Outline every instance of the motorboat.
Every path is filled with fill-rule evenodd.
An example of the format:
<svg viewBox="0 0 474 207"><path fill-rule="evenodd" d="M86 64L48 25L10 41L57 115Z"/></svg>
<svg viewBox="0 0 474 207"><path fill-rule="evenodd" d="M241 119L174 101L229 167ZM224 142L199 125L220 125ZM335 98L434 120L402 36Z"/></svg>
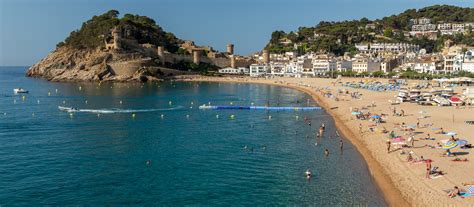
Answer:
<svg viewBox="0 0 474 207"><path fill-rule="evenodd" d="M446 98L448 98L454 95L454 90L451 88L446 88L442 90L441 95L442 96Z"/></svg>
<svg viewBox="0 0 474 207"><path fill-rule="evenodd" d="M409 100L413 102L420 97L421 91L416 89L411 89L409 92Z"/></svg>
<svg viewBox="0 0 474 207"><path fill-rule="evenodd" d="M409 101L409 96L408 91L404 90L400 90L397 96L397 100L401 101L399 102L404 102Z"/></svg>
<svg viewBox="0 0 474 207"><path fill-rule="evenodd" d="M58 108L60 111L71 112L78 112L79 110L78 108L72 107L68 107L58 106Z"/></svg>
<svg viewBox="0 0 474 207"><path fill-rule="evenodd" d="M308 169L307 169L305 173L305 176L308 178L310 178L312 175L311 171Z"/></svg>
<svg viewBox="0 0 474 207"><path fill-rule="evenodd" d="M435 102L439 105L442 106L449 106L451 103L448 101L449 100L440 96L436 96L433 100Z"/></svg>
<svg viewBox="0 0 474 207"><path fill-rule="evenodd" d="M13 90L15 94L22 93L28 93L29 91L22 88L17 88L13 89Z"/></svg>

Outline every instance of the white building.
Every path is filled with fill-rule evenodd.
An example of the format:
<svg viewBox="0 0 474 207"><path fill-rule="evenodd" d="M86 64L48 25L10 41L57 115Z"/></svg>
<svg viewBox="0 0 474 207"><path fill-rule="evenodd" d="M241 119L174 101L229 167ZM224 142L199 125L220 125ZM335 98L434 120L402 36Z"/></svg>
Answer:
<svg viewBox="0 0 474 207"><path fill-rule="evenodd" d="M332 58L327 55L319 55L312 59L312 63L314 75L323 75L328 74L336 70L337 66L336 61Z"/></svg>
<svg viewBox="0 0 474 207"><path fill-rule="evenodd" d="M253 64L251 65L250 66L250 73L249 71L250 76L256 77L260 76L264 76L270 73L270 66L267 64Z"/></svg>
<svg viewBox="0 0 474 207"><path fill-rule="evenodd" d="M340 60L336 62L336 69L338 72L342 72L351 71L352 69L352 61L348 60Z"/></svg>
<svg viewBox="0 0 474 207"><path fill-rule="evenodd" d="M219 73L223 74L227 74L242 75L248 75L250 71L249 72L249 68L240 67L238 68L223 68L218 70Z"/></svg>
<svg viewBox="0 0 474 207"><path fill-rule="evenodd" d="M380 62L375 62L369 58L357 58L353 61L352 66L352 71L359 73L367 72L371 73L370 72L380 71Z"/></svg>
<svg viewBox="0 0 474 207"><path fill-rule="evenodd" d="M285 68L286 68L285 64L280 62L275 62L270 64L270 70L272 75L283 76L284 76L285 72Z"/></svg>
<svg viewBox="0 0 474 207"><path fill-rule="evenodd" d="M464 54L462 66L462 70L469 72L474 73L474 49L470 49L472 50L467 50Z"/></svg>
<svg viewBox="0 0 474 207"><path fill-rule="evenodd" d="M422 61L415 63L413 66L413 70L419 73L435 73L436 71L436 62L432 61Z"/></svg>
<svg viewBox="0 0 474 207"><path fill-rule="evenodd" d="M398 53L403 52L416 52L420 49L418 45L403 43L372 43L370 44L356 44L355 46L359 51L364 52L379 52L386 51Z"/></svg>

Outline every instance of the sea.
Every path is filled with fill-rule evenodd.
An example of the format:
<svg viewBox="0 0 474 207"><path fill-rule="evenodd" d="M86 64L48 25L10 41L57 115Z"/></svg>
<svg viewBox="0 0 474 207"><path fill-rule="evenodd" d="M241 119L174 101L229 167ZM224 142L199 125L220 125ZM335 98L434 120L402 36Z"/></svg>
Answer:
<svg viewBox="0 0 474 207"><path fill-rule="evenodd" d="M275 86L241 83L219 83L166 81L157 83L106 83L88 82L74 83L50 82L42 79L25 77L26 67L0 67L0 206L86 205L209 206L308 206L387 206L385 199L371 176L366 163L354 146L343 137L339 137L332 118L323 110L306 111L298 110L277 111L255 110L209 110L199 109L199 105L254 106L318 106L307 94L293 89ZM322 138L316 138L315 134L322 123L327 127ZM20 87L29 90L29 94L14 94L12 89ZM309 180L304 174L308 169L313 173ZM73 110L59 110L58 106L75 108ZM344 150L340 151L340 139ZM328 156L323 152L329 150Z"/></svg>

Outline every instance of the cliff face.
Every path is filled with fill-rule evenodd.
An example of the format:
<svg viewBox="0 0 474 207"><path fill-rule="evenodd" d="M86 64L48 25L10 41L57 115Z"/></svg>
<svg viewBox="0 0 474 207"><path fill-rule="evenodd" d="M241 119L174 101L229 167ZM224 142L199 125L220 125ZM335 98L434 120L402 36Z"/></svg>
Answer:
<svg viewBox="0 0 474 207"><path fill-rule="evenodd" d="M51 81L123 81L152 80L157 78L147 73L147 70L140 67L150 60L140 53L119 53L119 51L99 49L94 50L76 49L65 47L60 47L38 62L29 68L27 72L27 76L34 77L41 77ZM130 64L130 62L138 62L138 64ZM124 72L122 68L126 68L129 70Z"/></svg>

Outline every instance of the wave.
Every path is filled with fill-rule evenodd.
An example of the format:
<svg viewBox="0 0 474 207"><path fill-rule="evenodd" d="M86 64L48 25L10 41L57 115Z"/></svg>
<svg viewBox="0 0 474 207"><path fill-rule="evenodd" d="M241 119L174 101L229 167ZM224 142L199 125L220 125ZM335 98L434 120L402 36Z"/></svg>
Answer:
<svg viewBox="0 0 474 207"><path fill-rule="evenodd" d="M175 110L180 109L185 107L181 106L178 106L176 107L170 108L166 108L146 109L121 109L117 108L105 109L80 109L64 107L58 107L61 111L65 111L70 113L74 112L75 113L79 113L81 112L86 113L105 114L124 113L143 113L148 112L167 111Z"/></svg>

